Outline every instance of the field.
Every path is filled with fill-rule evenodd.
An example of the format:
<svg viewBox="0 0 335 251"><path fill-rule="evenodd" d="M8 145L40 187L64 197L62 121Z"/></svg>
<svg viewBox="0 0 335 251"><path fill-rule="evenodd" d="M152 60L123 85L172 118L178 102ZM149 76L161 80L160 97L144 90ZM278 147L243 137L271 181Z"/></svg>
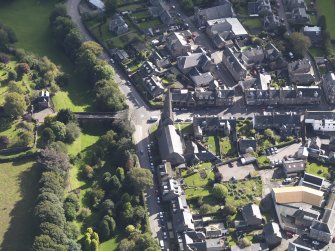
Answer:
<svg viewBox="0 0 335 251"><path fill-rule="evenodd" d="M52 0L45 1L29 0L17 0L15 1L4 1L0 2L0 21L14 30L18 38L18 42L16 46L35 53L41 56L47 56L55 63L61 67L63 71L70 74L70 83L69 87L64 89L64 92L57 94L54 100L57 109L67 107L71 108L74 111L83 111L88 109L93 100L89 90L89 86L86 85L85 80L80 78L79 74L76 73L73 65L66 56L56 44L49 28L49 16L55 4L60 1Z"/></svg>
<svg viewBox="0 0 335 251"><path fill-rule="evenodd" d="M319 16L323 15L326 17L326 21L327 29L329 33L332 40L335 40L335 14L334 16L335 10L335 2L331 0L318 0L317 2L316 0L318 13Z"/></svg>
<svg viewBox="0 0 335 251"><path fill-rule="evenodd" d="M34 231L33 213L33 209L35 202L37 190L37 183L39 176L38 168L34 166L34 162L22 162L15 162L0 164L0 225L0 250L7 250L16 251L29 250L32 244Z"/></svg>

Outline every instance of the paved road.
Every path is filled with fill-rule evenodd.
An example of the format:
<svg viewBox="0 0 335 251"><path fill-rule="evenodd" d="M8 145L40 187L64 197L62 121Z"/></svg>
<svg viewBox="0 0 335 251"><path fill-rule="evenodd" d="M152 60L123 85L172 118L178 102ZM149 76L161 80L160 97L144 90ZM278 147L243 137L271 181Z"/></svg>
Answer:
<svg viewBox="0 0 335 251"><path fill-rule="evenodd" d="M135 89L131 85L130 87L124 84L128 78L118 67L114 65L115 75L114 80L119 83L120 89L127 98L127 103L129 107L130 117L131 120L135 126L134 141L138 153L142 150L144 154L138 154L140 162L141 166L148 168L150 167L147 150L148 138L148 130L150 126L147 122L151 115L160 116L160 111L156 110L151 110L142 99ZM149 212L149 220L150 228L153 234L154 238L162 239L162 235L157 218L158 212L162 210L156 202L155 188L146 191L146 200ZM66 4L68 14L77 25L83 38L85 41L94 40L87 31L82 22L78 9L79 0L68 0ZM101 58L109 61L109 55L104 51Z"/></svg>

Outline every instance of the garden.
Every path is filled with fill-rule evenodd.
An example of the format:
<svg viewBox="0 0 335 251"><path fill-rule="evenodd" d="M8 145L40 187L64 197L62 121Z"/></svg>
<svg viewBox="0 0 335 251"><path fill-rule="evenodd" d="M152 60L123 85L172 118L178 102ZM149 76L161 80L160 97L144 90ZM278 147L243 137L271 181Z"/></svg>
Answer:
<svg viewBox="0 0 335 251"><path fill-rule="evenodd" d="M238 180L234 180L227 182L220 183L220 174L214 172L211 167L211 163L203 163L199 165L191 168L181 173L184 181L184 188L187 199L190 204L192 211L199 213L215 213L219 211L224 204L239 208L249 203L254 203L261 200L262 193L262 182L260 177L256 176L248 179ZM223 190L222 194L218 196L216 189L217 185Z"/></svg>
<svg viewBox="0 0 335 251"><path fill-rule="evenodd" d="M305 172L321 177L328 180L331 178L330 169L330 167L324 165L324 164L312 162L307 162L307 166L306 167Z"/></svg>

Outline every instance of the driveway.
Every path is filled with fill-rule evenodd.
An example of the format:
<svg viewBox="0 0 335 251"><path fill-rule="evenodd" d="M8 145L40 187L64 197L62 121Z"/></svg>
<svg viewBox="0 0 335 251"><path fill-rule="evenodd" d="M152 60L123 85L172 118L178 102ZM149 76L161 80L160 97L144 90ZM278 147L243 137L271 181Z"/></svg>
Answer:
<svg viewBox="0 0 335 251"><path fill-rule="evenodd" d="M45 108L47 109L44 109L38 112L34 113L33 113L32 117L36 120L37 120L38 123L43 123L45 118L46 117L50 115L54 115L56 114L53 109L49 108Z"/></svg>
<svg viewBox="0 0 335 251"><path fill-rule="evenodd" d="M250 172L255 170L254 165L251 164L245 165L244 166L239 163L239 161L237 162L233 162L231 163L235 166L231 168L228 165L228 164L223 165L218 168L219 172L221 173L223 177L223 181L227 181L234 177L238 180L246 178L249 174Z"/></svg>
<svg viewBox="0 0 335 251"><path fill-rule="evenodd" d="M289 145L289 146L278 149L278 153L267 157L271 160L282 160L285 156L294 155L298 150L301 145L301 143L294 143L296 144Z"/></svg>

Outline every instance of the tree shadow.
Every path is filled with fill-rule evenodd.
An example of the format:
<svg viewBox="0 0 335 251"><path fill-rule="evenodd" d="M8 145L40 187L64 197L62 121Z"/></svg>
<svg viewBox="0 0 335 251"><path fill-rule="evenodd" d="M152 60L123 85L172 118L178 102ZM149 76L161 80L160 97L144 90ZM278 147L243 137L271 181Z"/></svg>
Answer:
<svg viewBox="0 0 335 251"><path fill-rule="evenodd" d="M38 187L38 182L40 175L40 170L36 163L32 167L22 172L18 178L19 188L20 197L22 197L14 206L9 215L11 219L9 225L9 227L5 233L3 241L0 247L0 250L23 251L30 250L33 242L36 229L36 223L33 215L35 203ZM26 161L19 161L20 163L24 163ZM6 210L6 208L1 208L2 210Z"/></svg>

